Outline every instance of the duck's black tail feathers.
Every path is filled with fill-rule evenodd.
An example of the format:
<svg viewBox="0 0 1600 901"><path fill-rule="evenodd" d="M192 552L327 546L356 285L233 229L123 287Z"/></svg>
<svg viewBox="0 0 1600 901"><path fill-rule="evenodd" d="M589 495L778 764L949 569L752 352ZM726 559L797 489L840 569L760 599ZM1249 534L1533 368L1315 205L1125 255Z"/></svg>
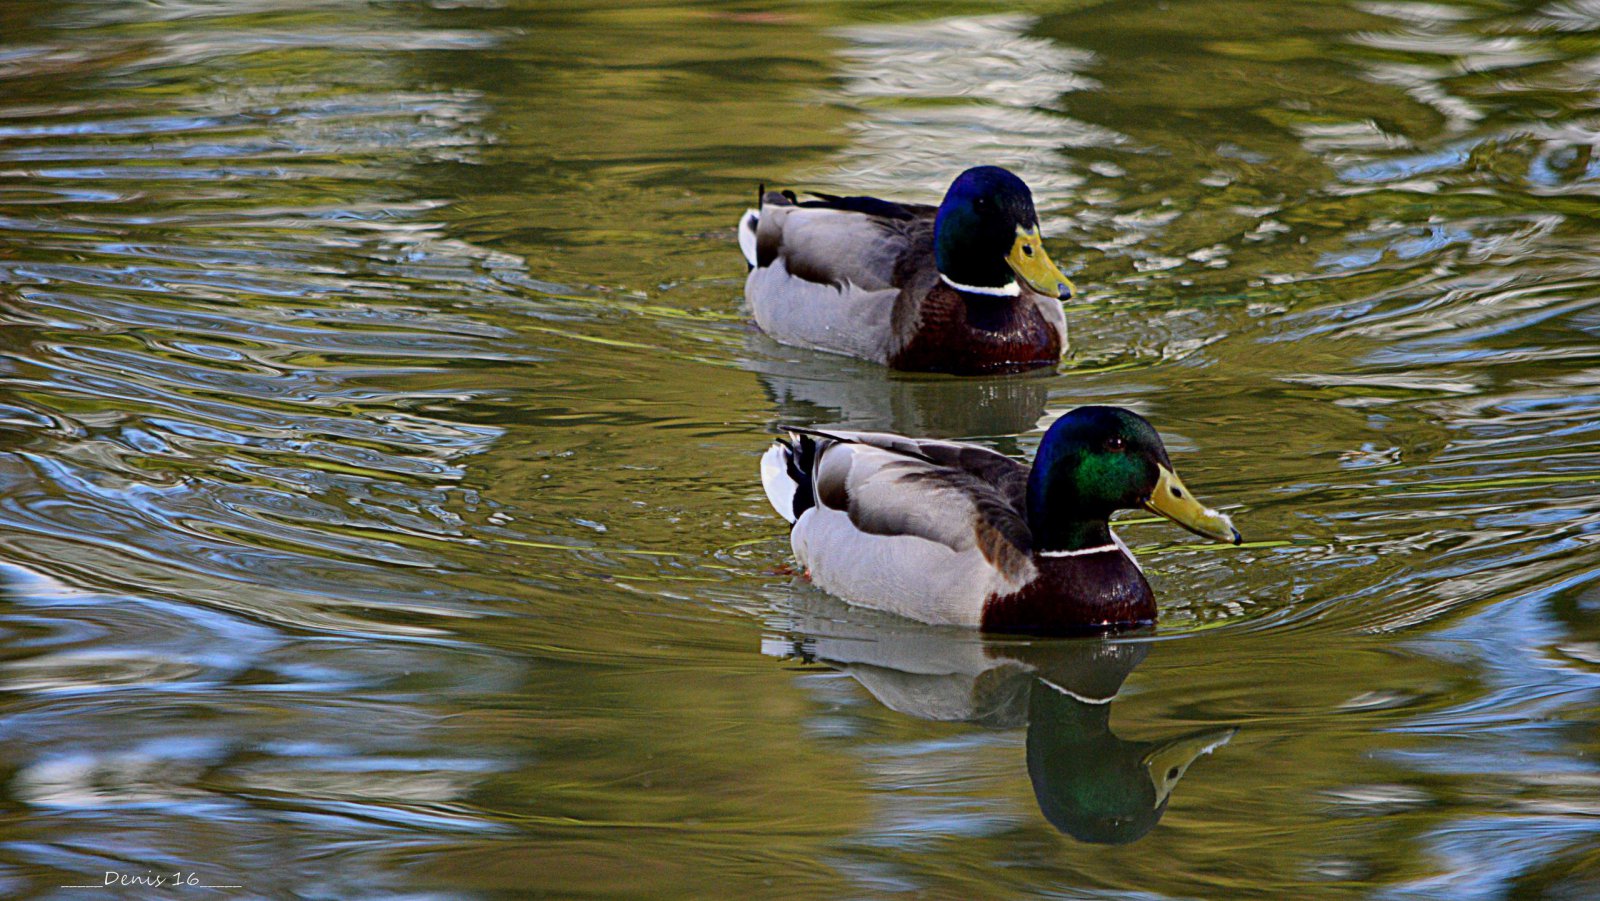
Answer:
<svg viewBox="0 0 1600 901"><path fill-rule="evenodd" d="M784 439L780 439L787 449L785 460L788 475L796 482L797 488L793 502L795 519L816 503L813 476L819 445L816 436L803 433L791 433Z"/></svg>

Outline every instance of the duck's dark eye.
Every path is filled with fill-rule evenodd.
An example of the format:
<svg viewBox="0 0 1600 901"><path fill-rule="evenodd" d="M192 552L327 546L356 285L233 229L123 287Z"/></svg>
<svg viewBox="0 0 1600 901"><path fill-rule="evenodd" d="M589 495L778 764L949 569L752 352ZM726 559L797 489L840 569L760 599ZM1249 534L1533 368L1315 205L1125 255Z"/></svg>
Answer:
<svg viewBox="0 0 1600 901"><path fill-rule="evenodd" d="M1030 257L1034 256L1034 248L1030 245L1023 245L1022 249L1025 256Z"/></svg>
<svg viewBox="0 0 1600 901"><path fill-rule="evenodd" d="M1106 440L1104 446L1106 450L1114 452L1121 452L1125 450L1126 446L1125 438L1119 437L1113 437Z"/></svg>

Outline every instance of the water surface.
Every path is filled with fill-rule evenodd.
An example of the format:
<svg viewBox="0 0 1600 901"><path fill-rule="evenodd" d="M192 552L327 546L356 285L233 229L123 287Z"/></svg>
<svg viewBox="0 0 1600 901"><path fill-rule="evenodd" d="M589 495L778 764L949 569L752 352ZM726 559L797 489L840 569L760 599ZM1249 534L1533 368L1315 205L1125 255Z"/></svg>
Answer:
<svg viewBox="0 0 1600 901"><path fill-rule="evenodd" d="M1600 9L1589 3L826 3L244 2L9 2L0 12L0 890L14 897L602 898L1584 898L1600 895L1600 538L1600 94ZM1130 405L1157 422L1188 485L1231 510L1250 544L1203 547L1163 523L1125 525L1163 604L1159 630L1109 643L989 641L853 611L793 577L785 532L756 483L756 462L775 423L835 424L970 439L1026 457L1054 416L1086 401ZM1051 252L1084 290L1068 311L1074 347L1059 372L975 381L909 375L771 344L747 325L733 225L760 183L934 199L958 169L980 162L1011 165L1035 187ZM60 888L176 869L234 889Z"/></svg>

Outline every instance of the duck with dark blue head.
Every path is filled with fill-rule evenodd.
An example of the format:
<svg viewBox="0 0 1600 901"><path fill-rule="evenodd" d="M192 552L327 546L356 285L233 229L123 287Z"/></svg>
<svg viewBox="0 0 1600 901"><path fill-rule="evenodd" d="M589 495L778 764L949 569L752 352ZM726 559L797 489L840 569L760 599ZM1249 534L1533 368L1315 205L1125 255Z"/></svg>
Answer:
<svg viewBox="0 0 1600 901"><path fill-rule="evenodd" d="M779 342L869 359L899 369L970 374L1010 371L1056 365L1066 345L1066 325L1061 303L1076 292L1046 252L1031 191L1017 175L994 165L965 170L953 183L939 206L898 203L871 197L820 194L802 202L791 192L763 192L760 209L748 211L739 226L739 241L750 266L745 294L758 327Z"/></svg>

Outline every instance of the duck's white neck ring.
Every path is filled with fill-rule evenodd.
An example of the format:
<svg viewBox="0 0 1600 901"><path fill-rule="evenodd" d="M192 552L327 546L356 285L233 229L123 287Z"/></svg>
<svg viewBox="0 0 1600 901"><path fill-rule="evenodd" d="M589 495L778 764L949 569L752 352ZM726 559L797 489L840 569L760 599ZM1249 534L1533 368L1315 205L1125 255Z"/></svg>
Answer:
<svg viewBox="0 0 1600 901"><path fill-rule="evenodd" d="M1004 286L996 287L972 286L956 282L942 272L938 275L943 282L961 292L992 296L1015 297L1020 295L1021 291L1020 285L1015 280Z"/></svg>
<svg viewBox="0 0 1600 901"><path fill-rule="evenodd" d="M1086 704L1097 705L1109 704L1119 692L1103 698L1094 698L1083 696L1046 679L1040 677L1040 682L1064 695Z"/></svg>
<svg viewBox="0 0 1600 901"><path fill-rule="evenodd" d="M1114 542L1102 545L1083 549L1069 550L1038 551L1040 557L1074 557L1121 550Z"/></svg>

